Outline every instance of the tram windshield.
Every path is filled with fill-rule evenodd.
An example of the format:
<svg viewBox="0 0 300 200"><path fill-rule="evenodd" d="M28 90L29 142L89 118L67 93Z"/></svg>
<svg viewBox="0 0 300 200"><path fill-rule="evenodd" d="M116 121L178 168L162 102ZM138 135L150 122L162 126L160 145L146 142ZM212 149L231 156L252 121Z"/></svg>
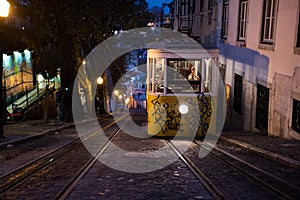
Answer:
<svg viewBox="0 0 300 200"><path fill-rule="evenodd" d="M149 58L148 73L149 80L148 91L150 92L166 94L179 93L192 93L209 92L209 86L211 78L211 69L206 66L204 60L187 60L175 58L168 59L160 58Z"/></svg>
<svg viewBox="0 0 300 200"><path fill-rule="evenodd" d="M167 93L197 93L201 92L201 79L200 68L200 61L196 61L176 60L168 60L167 66L168 64L167 83Z"/></svg>

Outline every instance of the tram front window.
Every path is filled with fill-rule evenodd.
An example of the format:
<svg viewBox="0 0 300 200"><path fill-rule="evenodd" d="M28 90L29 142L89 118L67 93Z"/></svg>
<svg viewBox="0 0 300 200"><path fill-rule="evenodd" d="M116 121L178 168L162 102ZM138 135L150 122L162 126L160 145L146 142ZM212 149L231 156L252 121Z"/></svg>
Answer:
<svg viewBox="0 0 300 200"><path fill-rule="evenodd" d="M201 67L200 66L201 62L199 61L174 60L168 60L168 74L167 78L168 82L167 87L167 93L198 93L202 91L201 86L201 81L202 83L200 71Z"/></svg>

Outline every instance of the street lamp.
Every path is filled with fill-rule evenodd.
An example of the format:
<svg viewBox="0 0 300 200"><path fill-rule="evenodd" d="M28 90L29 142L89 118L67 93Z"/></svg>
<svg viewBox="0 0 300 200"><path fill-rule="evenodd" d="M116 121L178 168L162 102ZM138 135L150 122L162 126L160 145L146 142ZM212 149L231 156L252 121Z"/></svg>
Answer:
<svg viewBox="0 0 300 200"><path fill-rule="evenodd" d="M7 17L9 13L10 3L6 0L0 0L0 17Z"/></svg>
<svg viewBox="0 0 300 200"><path fill-rule="evenodd" d="M100 76L97 80L97 84L102 85L103 83L103 78L101 77Z"/></svg>
<svg viewBox="0 0 300 200"><path fill-rule="evenodd" d="M97 82L98 90L99 104L99 108L100 116L102 116L104 112L104 99L103 92L103 88L102 86L104 81L102 77L100 77L102 76L98 77Z"/></svg>
<svg viewBox="0 0 300 200"><path fill-rule="evenodd" d="M0 49L0 86L0 138L5 138L4 135L4 130L3 128L6 116L6 112L4 104L4 102L6 99L4 101L3 97L3 86L2 82L3 72L3 52L1 46ZM9 13L10 3L5 0L0 0L0 18L7 17Z"/></svg>

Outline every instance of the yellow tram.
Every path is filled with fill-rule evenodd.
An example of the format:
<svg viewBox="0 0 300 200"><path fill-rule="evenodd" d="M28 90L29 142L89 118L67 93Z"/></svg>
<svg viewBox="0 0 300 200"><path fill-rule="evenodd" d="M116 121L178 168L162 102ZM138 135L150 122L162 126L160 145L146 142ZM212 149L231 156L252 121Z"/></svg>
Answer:
<svg viewBox="0 0 300 200"><path fill-rule="evenodd" d="M181 136L188 137L192 136L197 137L205 137L211 120L213 98L211 90L214 86L213 77L215 73L213 65L217 60L218 50L205 51L205 49L197 48L175 48L173 49L148 49L147 56L147 103L148 125L148 134L152 136L172 137L177 136Z"/></svg>

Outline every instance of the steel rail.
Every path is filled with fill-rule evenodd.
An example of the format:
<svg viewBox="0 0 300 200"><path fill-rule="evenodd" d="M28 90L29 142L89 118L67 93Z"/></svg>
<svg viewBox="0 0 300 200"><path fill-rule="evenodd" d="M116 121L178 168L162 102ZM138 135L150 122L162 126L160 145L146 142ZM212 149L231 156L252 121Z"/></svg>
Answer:
<svg viewBox="0 0 300 200"><path fill-rule="evenodd" d="M90 159L73 178L69 183L65 185L65 186L59 193L56 197L55 199L59 200L63 200L67 198L68 196L76 186L77 184L86 174L92 167L99 158L102 155L112 142L119 134L122 129L130 119L126 119L126 121L122 124L121 128L120 126L110 138L109 136L108 142L99 150L97 154Z"/></svg>
<svg viewBox="0 0 300 200"><path fill-rule="evenodd" d="M191 171L195 176L204 186L207 190L215 199L225 200L229 199L209 180L209 179L188 157L182 154L170 140L167 140L167 142L177 155L185 164Z"/></svg>
<svg viewBox="0 0 300 200"><path fill-rule="evenodd" d="M276 188L269 184L264 181L258 177L244 170L235 164L223 158L215 153L214 153L208 149L197 142L193 142L196 144L201 148L208 152L210 154L217 158L219 160L225 163L233 168L237 170L244 175L248 176L249 177L259 183L266 188L282 197L282 198L287 199L294 199L294 198L286 194L285 194ZM271 177L278 181L283 183L286 184L287 182L279 178L278 177L274 178L275 176L263 170L258 168L251 164L229 153L214 146L215 151L216 150L236 160L241 163L245 164L250 167L254 169L259 172ZM288 184L288 186L291 186L297 190L299 189L295 186ZM209 143L205 143L211 146L213 146Z"/></svg>
<svg viewBox="0 0 300 200"><path fill-rule="evenodd" d="M2 194L10 190L19 185L26 180L43 169L54 163L54 161L58 160L60 158L73 150L80 147L83 143L84 142L90 139L97 134L98 134L98 130L92 130L83 137L85 138L77 138L74 140L61 147L50 152L36 159L25 164L1 177L0 178L0 196L1 198ZM123 117L111 122L104 125L103 129L106 130L114 124L116 124L116 121L120 121L127 116L123 116Z"/></svg>

